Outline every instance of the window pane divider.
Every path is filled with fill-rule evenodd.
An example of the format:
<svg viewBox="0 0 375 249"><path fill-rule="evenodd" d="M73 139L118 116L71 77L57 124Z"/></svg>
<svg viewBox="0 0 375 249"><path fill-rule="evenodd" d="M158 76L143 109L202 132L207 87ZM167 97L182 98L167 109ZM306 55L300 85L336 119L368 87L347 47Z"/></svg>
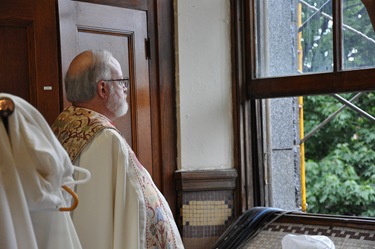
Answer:
<svg viewBox="0 0 375 249"><path fill-rule="evenodd" d="M366 69L350 70L331 73L303 74L299 75L279 77L257 78L249 81L247 87L247 96L251 99L256 99L280 97L287 97L309 95L334 93L355 92L375 90L375 69L371 68Z"/></svg>
<svg viewBox="0 0 375 249"><path fill-rule="evenodd" d="M333 28L334 26L333 33L333 54L334 52L333 61L333 72L337 72L342 70L342 40L342 29L341 0L332 0L333 2L333 12Z"/></svg>

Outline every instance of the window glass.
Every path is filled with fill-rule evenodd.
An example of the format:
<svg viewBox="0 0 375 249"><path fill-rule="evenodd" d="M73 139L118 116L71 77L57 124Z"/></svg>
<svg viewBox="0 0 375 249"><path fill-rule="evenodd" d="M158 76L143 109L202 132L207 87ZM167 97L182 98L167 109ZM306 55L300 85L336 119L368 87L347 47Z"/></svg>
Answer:
<svg viewBox="0 0 375 249"><path fill-rule="evenodd" d="M267 0L256 0L255 4L256 66L256 78L299 75L300 74L334 72L334 48L341 58L341 65L337 65L339 69L355 69L375 66L375 50L371 48L375 45L375 36L366 10L360 0L342 0L340 12L342 16L342 51L334 47L334 32L333 1L329 0Z"/></svg>
<svg viewBox="0 0 375 249"><path fill-rule="evenodd" d="M354 93L319 95L309 95L302 97L274 98L263 100L263 125L264 165L267 178L265 188L265 197L267 205L288 210L299 210L310 213L371 217L375 217L375 92L358 92Z"/></svg>
<svg viewBox="0 0 375 249"><path fill-rule="evenodd" d="M333 65L333 54L332 9L332 1L322 0L291 1L285 0L268 0L270 1L256 0L256 36L257 44L256 51L257 53L256 70L258 78L276 76L297 75L302 73L321 72L327 72L332 71Z"/></svg>
<svg viewBox="0 0 375 249"><path fill-rule="evenodd" d="M332 1L322 0L308 0L306 1L301 1L298 3L300 11L297 12L297 19L301 20L301 24L298 27L299 35L300 39L298 41L302 49L298 51L301 55L302 73L315 72L329 72L333 70L333 29Z"/></svg>
<svg viewBox="0 0 375 249"><path fill-rule="evenodd" d="M342 25L343 41L343 51L342 55L343 67L345 69L353 69L371 67L375 66L375 34L371 25L368 14L361 0L342 0L342 11L343 21Z"/></svg>
<svg viewBox="0 0 375 249"><path fill-rule="evenodd" d="M375 98L375 92L354 93L310 96L304 97L304 114L302 120L305 130L305 139L304 144L306 177L307 211L311 213L333 214L342 215L375 217Z"/></svg>

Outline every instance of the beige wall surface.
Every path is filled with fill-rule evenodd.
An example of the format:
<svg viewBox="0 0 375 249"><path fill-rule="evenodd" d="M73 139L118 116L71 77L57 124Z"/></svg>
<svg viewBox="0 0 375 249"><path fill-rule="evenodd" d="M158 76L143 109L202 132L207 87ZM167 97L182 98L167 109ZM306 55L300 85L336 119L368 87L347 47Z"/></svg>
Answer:
<svg viewBox="0 0 375 249"><path fill-rule="evenodd" d="M232 105L230 41L230 1L224 0L175 0L176 41L176 70L177 92L178 145L179 169L185 170L218 169L233 168L233 138Z"/></svg>

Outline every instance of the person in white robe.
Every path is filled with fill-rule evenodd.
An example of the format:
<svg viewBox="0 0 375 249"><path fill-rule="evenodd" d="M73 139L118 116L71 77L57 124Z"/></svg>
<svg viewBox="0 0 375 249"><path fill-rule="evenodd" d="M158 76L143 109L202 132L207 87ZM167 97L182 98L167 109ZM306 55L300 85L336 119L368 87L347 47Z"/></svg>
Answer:
<svg viewBox="0 0 375 249"><path fill-rule="evenodd" d="M126 114L128 107L126 99L129 81L124 79L120 65L110 52L103 50L88 50L77 55L70 64L65 80L66 97L73 105L65 108L52 125L52 129L68 153L73 163L90 170L92 178L88 183L76 188L77 193L80 197L80 204L74 212L72 218L83 248L96 249L126 249L167 248L184 248L180 235L168 203L156 186L146 169L140 164L131 148L111 121Z"/></svg>
<svg viewBox="0 0 375 249"><path fill-rule="evenodd" d="M39 112L30 104L21 98L7 93L0 93L0 106L5 118L0 121L0 248L9 249L61 249L65 248L78 249L82 248L71 219L69 212L60 212L60 208L64 208L69 205L70 199L65 197L62 187L63 185L72 183L74 168L67 153L56 138L47 122Z"/></svg>

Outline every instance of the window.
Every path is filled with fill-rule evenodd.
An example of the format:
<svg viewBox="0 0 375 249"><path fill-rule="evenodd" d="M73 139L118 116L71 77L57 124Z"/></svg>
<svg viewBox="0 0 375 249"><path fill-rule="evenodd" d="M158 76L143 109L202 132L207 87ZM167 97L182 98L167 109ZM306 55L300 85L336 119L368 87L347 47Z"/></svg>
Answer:
<svg viewBox="0 0 375 249"><path fill-rule="evenodd" d="M245 5L245 28L248 33L244 44L246 57L250 58L246 62L245 69L249 72L247 79L247 93L250 98L255 99L273 97L295 96L324 93L363 91L375 88L374 80L375 70L371 67L375 66L373 51L369 47L374 46L374 34L366 11L360 0L299 0L289 1L285 0L275 1L248 0ZM354 55L367 57L368 63L358 64L353 61ZM356 51L351 45L354 39L362 45ZM314 62L321 63L318 68L312 69ZM312 54L312 52L322 48L321 53ZM306 37L310 37L316 42L310 43ZM300 66L300 57L304 56L304 60ZM322 45L323 37L327 37Z"/></svg>
<svg viewBox="0 0 375 249"><path fill-rule="evenodd" d="M241 90L238 113L239 119L243 121L238 127L239 133L245 142L238 141L238 146L243 154L240 163L244 165L242 173L247 175L242 178L244 187L241 194L249 197L242 206L269 205L270 195L278 194L270 189L269 174L279 173L277 168L269 167L269 162L278 157L286 164L291 163L298 165L300 160L299 141L304 135L298 134L300 97L325 95L329 98L344 96L349 98L352 92L375 90L375 67L374 41L375 35L365 8L360 0L251 0L244 2L234 1L234 19L237 29L233 32L239 46L235 48L238 68L235 80L238 84L236 88ZM276 134L277 130L271 126L261 125L280 115L278 123L289 127L293 132L286 134ZM298 173L296 166L286 173L286 178ZM270 186L279 191L294 191L281 186ZM284 143L285 136L289 137L289 144ZM290 109L287 115L282 110ZM268 151L274 149L274 154ZM296 196L290 195L291 200Z"/></svg>

